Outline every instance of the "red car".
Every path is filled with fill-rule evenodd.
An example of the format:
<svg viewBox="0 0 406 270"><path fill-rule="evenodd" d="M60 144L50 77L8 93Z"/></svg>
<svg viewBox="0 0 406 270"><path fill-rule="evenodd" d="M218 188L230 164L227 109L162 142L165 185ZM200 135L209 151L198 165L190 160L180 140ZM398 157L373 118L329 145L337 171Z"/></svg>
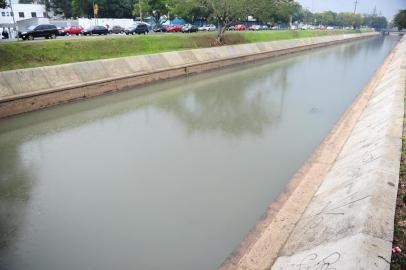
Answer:
<svg viewBox="0 0 406 270"><path fill-rule="evenodd" d="M236 31L241 31L246 30L246 29L245 25L241 24L237 25L234 27L235 32Z"/></svg>
<svg viewBox="0 0 406 270"><path fill-rule="evenodd" d="M182 32L182 26L180 25L173 25L175 26L170 26L166 28L166 32Z"/></svg>
<svg viewBox="0 0 406 270"><path fill-rule="evenodd" d="M69 27L71 28L66 28L62 31L66 34L73 35L77 35L82 34L82 33L84 29L81 27Z"/></svg>

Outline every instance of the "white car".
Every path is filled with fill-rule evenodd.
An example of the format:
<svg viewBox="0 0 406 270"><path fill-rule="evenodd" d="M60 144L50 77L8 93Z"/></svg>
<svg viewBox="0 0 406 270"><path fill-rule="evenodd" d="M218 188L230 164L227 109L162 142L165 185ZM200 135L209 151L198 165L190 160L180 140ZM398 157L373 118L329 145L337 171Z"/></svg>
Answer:
<svg viewBox="0 0 406 270"><path fill-rule="evenodd" d="M329 26L325 29L330 30L334 30L334 27L330 26Z"/></svg>
<svg viewBox="0 0 406 270"><path fill-rule="evenodd" d="M210 25L205 25L198 28L198 31L214 31L216 30L216 26L212 24L208 24Z"/></svg>

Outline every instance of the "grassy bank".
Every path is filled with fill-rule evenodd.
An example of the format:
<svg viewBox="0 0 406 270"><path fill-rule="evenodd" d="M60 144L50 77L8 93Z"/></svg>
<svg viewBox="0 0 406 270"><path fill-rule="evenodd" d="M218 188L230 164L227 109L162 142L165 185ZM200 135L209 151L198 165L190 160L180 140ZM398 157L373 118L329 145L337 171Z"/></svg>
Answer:
<svg viewBox="0 0 406 270"><path fill-rule="evenodd" d="M60 64L92 60L120 57L154 53L187 49L210 47L213 43L216 33L180 34L149 35L145 36L116 36L85 38L71 39L47 40L30 42L26 41L7 43L0 43L0 71L16 69ZM317 30L313 31L273 31L251 32L231 32L226 34L225 42L227 45L234 44L238 44L311 37L338 34L351 33L356 31L326 31Z"/></svg>

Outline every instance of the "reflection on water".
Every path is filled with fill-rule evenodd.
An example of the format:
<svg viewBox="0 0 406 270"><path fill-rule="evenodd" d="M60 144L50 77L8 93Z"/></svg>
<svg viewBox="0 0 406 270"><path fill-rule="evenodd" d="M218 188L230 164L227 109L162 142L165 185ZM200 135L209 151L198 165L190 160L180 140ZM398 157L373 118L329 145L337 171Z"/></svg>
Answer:
<svg viewBox="0 0 406 270"><path fill-rule="evenodd" d="M199 133L204 132L215 133L219 133L225 136L262 135L266 126L269 127L272 123L277 124L280 118L283 102L283 98L286 87L287 66L280 67L276 66L271 68L267 67L263 72L259 67L255 71L224 75L219 82L216 78L209 82L195 86L192 91L183 92L179 95L170 104L164 99L156 102L155 106L173 115L185 125L189 133ZM206 91L208 83L210 86L210 91ZM268 91L273 87L276 91Z"/></svg>
<svg viewBox="0 0 406 270"><path fill-rule="evenodd" d="M0 120L0 269L16 270L23 269L44 270L53 269L216 269L233 250L265 210L284 188L289 179L326 135L382 62L397 40L392 37L378 37L254 64L249 64L157 84L121 93Z"/></svg>

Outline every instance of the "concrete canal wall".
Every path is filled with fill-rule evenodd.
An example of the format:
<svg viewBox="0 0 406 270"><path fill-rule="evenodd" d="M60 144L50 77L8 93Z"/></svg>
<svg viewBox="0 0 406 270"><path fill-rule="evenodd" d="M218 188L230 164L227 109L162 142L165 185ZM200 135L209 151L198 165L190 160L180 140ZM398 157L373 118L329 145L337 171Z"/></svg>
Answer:
<svg viewBox="0 0 406 270"><path fill-rule="evenodd" d="M267 215L250 234L233 256L224 263L221 269L270 269L274 270L291 269L369 269L390 269L391 253L402 141L405 81L406 77L406 38L405 36L388 57L383 65L376 73L368 85L360 94L329 135L290 183L288 190L277 202L270 206Z"/></svg>
<svg viewBox="0 0 406 270"><path fill-rule="evenodd" d="M0 117L4 117L56 105L62 103L103 94L154 81L192 74L226 66L286 54L361 38L368 37L379 33L365 33L361 34L349 34L292 40L228 46L148 55L84 62L52 66L0 72Z"/></svg>

